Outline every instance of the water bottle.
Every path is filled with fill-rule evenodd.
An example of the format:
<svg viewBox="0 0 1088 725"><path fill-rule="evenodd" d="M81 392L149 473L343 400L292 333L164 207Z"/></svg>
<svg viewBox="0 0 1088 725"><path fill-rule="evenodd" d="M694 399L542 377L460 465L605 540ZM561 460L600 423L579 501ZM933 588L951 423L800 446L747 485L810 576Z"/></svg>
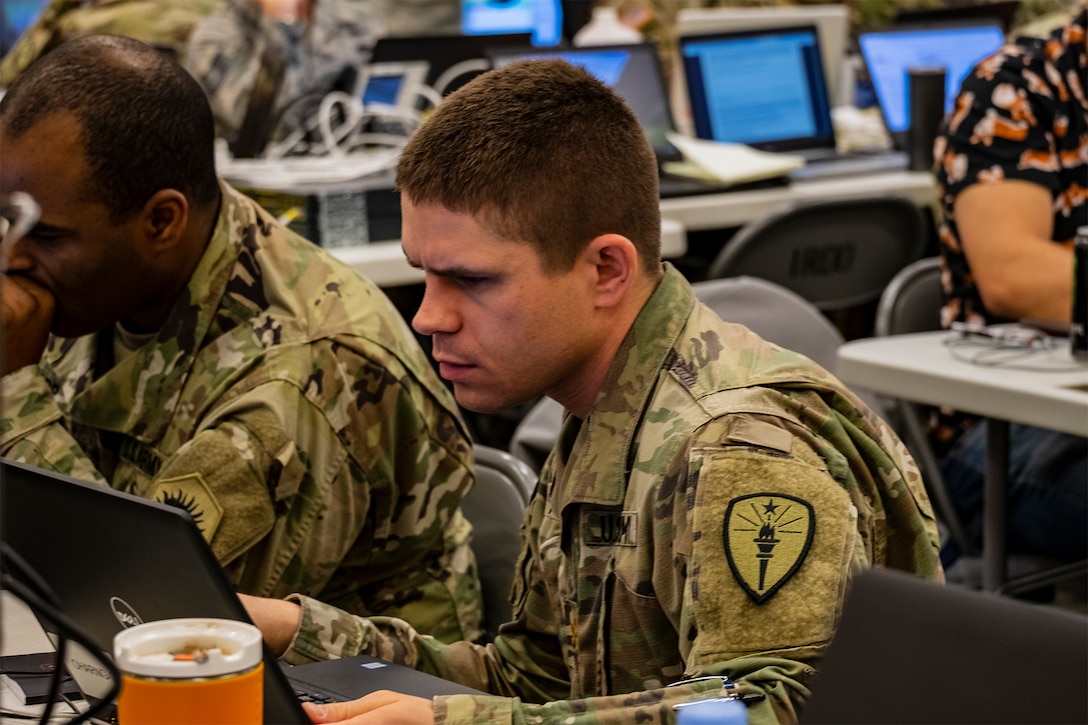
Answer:
<svg viewBox="0 0 1088 725"><path fill-rule="evenodd" d="M744 703L737 699L729 698L711 698L711 699L689 702L676 707L677 719L677 725L747 725L748 718L747 709Z"/></svg>

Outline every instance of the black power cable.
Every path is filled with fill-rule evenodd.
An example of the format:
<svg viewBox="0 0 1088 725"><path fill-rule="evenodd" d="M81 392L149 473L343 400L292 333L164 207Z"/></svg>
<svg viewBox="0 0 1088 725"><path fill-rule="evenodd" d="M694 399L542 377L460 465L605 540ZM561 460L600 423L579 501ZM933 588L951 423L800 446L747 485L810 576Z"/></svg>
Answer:
<svg viewBox="0 0 1088 725"><path fill-rule="evenodd" d="M58 636L57 656L45 709L39 721L42 725L48 723L54 704L59 698L61 676L63 672L63 658L66 642L69 638L80 645L100 662L110 675L111 684L107 693L83 713L78 713L67 725L72 725L87 722L105 710L114 702L121 689L121 674L111 659L99 654L99 646L77 625L61 611L58 600L47 584L7 543L3 543L0 552L5 567L12 574L3 576L3 585L30 607L34 612L56 631Z"/></svg>

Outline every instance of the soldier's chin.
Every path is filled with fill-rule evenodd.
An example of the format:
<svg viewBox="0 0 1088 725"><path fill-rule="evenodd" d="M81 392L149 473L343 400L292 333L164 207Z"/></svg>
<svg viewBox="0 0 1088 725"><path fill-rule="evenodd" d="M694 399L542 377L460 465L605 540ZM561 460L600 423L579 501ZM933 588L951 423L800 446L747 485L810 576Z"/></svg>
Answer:
<svg viewBox="0 0 1088 725"><path fill-rule="evenodd" d="M526 401L515 400L509 400L499 395L491 394L474 386L470 386L455 382L453 386L455 399L462 408L473 412L485 414L492 414L501 412Z"/></svg>

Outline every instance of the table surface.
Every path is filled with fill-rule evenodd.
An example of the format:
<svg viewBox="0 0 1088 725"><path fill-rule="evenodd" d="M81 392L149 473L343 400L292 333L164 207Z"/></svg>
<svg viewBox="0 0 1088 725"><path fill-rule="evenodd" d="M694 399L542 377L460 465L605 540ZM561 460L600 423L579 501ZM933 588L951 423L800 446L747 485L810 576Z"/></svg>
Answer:
<svg viewBox="0 0 1088 725"><path fill-rule="evenodd" d="M836 373L848 385L919 403L940 405L986 417L1032 425L1088 437L1088 362L1073 359L1067 341L1057 341L1052 347L1014 356L1014 352L990 350L978 345L965 346L958 332L938 331L850 341L839 348ZM1002 364L979 364L979 360L994 362L1001 359Z"/></svg>

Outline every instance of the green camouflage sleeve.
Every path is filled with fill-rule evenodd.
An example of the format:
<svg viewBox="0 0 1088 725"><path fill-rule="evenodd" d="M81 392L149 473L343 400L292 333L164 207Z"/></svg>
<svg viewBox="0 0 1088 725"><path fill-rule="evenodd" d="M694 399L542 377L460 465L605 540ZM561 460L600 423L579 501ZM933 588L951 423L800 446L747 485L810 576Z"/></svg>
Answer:
<svg viewBox="0 0 1088 725"><path fill-rule="evenodd" d="M426 415L437 421L446 411L429 410L398 384L386 369L350 351L347 346L329 343L295 348L257 366L258 371L219 398L215 412L202 418L191 439L151 467L127 460L157 456L149 448L136 455L124 448L109 480L115 488L188 509L239 591L261 596L283 596L296 591L319 597L360 613L397 615L448 642L476 636L480 618L478 590L469 548L470 527L459 512L459 502L474 480L466 447L432 439ZM4 377L0 455L91 481L108 482L71 432L50 385L37 366L29 366ZM309 397L299 385L323 378L327 395ZM343 395L330 393L335 375L345 383ZM337 430L330 421L345 420L345 429ZM378 387L360 396L369 381ZM358 396L358 404L349 404L344 396ZM204 384L214 385L214 374Z"/></svg>
<svg viewBox="0 0 1088 725"><path fill-rule="evenodd" d="M419 633L404 621L385 617L364 618L354 616L309 598L295 595L289 598L301 606L302 620L296 636L283 659L298 664L363 653L404 664L481 690L499 693L494 696L455 695L434 698L436 723L494 723L574 725L593 725L643 723L654 725L674 722L674 705L720 695L757 695L757 700L749 706L749 722L755 725L797 721L790 695L791 691L809 692L802 683L812 675L811 668L793 661L770 657L739 658L706 668L699 678L662 688L633 693L570 700L560 661L556 665L561 669L549 677L541 672L535 673L541 686L531 695L513 696L517 683L487 677L504 657L517 661L517 645L505 640L516 640L506 628L493 645L483 646L462 642L447 646ZM723 687L722 676L726 678L733 683ZM505 663L508 672L515 670Z"/></svg>
<svg viewBox="0 0 1088 725"><path fill-rule="evenodd" d="M73 476L82 480L106 483L106 479L96 468L64 425L62 414L46 379L37 365L31 365L12 372L0 379L0 456Z"/></svg>
<svg viewBox="0 0 1088 725"><path fill-rule="evenodd" d="M0 62L0 87L7 87L35 60L64 41L89 34L113 34L126 36L180 53L191 29L198 20L213 11L223 0L119 0L88 2L84 0L52 0L43 11L37 22L26 30Z"/></svg>

